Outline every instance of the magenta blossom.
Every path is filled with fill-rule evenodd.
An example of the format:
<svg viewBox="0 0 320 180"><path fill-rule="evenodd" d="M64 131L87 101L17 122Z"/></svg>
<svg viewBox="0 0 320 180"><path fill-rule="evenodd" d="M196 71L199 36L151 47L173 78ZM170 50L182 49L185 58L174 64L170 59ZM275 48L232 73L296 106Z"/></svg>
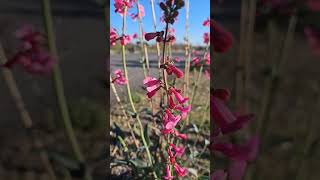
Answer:
<svg viewBox="0 0 320 180"><path fill-rule="evenodd" d="M182 168L179 164L175 163L174 166L176 172L179 177L183 177L187 175L188 171L186 168Z"/></svg>
<svg viewBox="0 0 320 180"><path fill-rule="evenodd" d="M210 27L210 18L206 19L203 23L203 26L208 27Z"/></svg>
<svg viewBox="0 0 320 180"><path fill-rule="evenodd" d="M191 61L191 63L195 66L200 66L200 64L201 58L199 57L194 57Z"/></svg>
<svg viewBox="0 0 320 180"><path fill-rule="evenodd" d="M179 57L175 57L174 60L176 62L181 62L182 60L183 59Z"/></svg>
<svg viewBox="0 0 320 180"><path fill-rule="evenodd" d="M155 38L162 38L162 37L164 33L164 31L158 31L160 32L156 32L146 33L144 36L147 41L151 40ZM159 42L158 39L157 41Z"/></svg>
<svg viewBox="0 0 320 180"><path fill-rule="evenodd" d="M203 37L203 41L205 44L209 44L210 42L210 33L206 32L207 33L204 33Z"/></svg>
<svg viewBox="0 0 320 180"><path fill-rule="evenodd" d="M139 17L139 13L141 13L140 14L140 16L141 18L145 16L145 12L144 7L140 4L138 5L139 11L140 12L136 14L132 13L130 15L133 20L137 20Z"/></svg>
<svg viewBox="0 0 320 180"><path fill-rule="evenodd" d="M175 116L170 112L171 111L167 109L166 112L163 117L164 121L164 129L167 130L173 130L177 124L181 119L181 116L179 115Z"/></svg>
<svg viewBox="0 0 320 180"><path fill-rule="evenodd" d="M181 94L181 90L177 90L176 88L172 87L170 87L169 92L170 96L171 94L175 94L174 95L177 101L181 104L182 104L188 101L189 98L185 97L184 98Z"/></svg>
<svg viewBox="0 0 320 180"><path fill-rule="evenodd" d="M162 82L158 79L151 77L146 77L143 82L144 86L145 85L148 92L147 95L150 98L152 98L161 87L160 82Z"/></svg>
<svg viewBox="0 0 320 180"><path fill-rule="evenodd" d="M132 36L133 39L137 39L138 38L138 34L136 33L135 32Z"/></svg>
<svg viewBox="0 0 320 180"><path fill-rule="evenodd" d="M125 8L127 8L126 14L127 14L128 9L133 7L134 0L114 0L115 2L114 1L115 12L121 14L119 15L123 16L125 12Z"/></svg>
<svg viewBox="0 0 320 180"><path fill-rule="evenodd" d="M173 148L174 151L176 156L179 157L183 156L184 152L185 152L185 148L183 147L178 147L171 143L168 145L172 148Z"/></svg>
<svg viewBox="0 0 320 180"><path fill-rule="evenodd" d="M204 60L205 58L205 63L206 65L210 65L210 61L211 61L210 57L210 53L206 53L205 56Z"/></svg>
<svg viewBox="0 0 320 180"><path fill-rule="evenodd" d="M320 31L316 31L316 30L310 27L305 27L304 31L308 42L315 55L320 56Z"/></svg>
<svg viewBox="0 0 320 180"><path fill-rule="evenodd" d="M191 111L192 106L190 105L186 106L188 107L177 106L174 108L180 111L181 113L182 120L183 119L185 119L190 111Z"/></svg>
<svg viewBox="0 0 320 180"><path fill-rule="evenodd" d="M110 45L111 47L115 45L117 40L118 40L118 37L116 29L111 27L110 30Z"/></svg>
<svg viewBox="0 0 320 180"><path fill-rule="evenodd" d="M121 45L124 45L122 46L129 44L131 42L132 38L130 35L124 35L121 37L120 38Z"/></svg>
<svg viewBox="0 0 320 180"><path fill-rule="evenodd" d="M227 31L221 26L217 23L215 21L211 21L211 25L213 30L213 34L212 39L214 51L217 52L223 53L230 49L233 43L233 37L231 33Z"/></svg>
<svg viewBox="0 0 320 180"><path fill-rule="evenodd" d="M163 179L170 180L174 178L171 174L170 167L169 165L166 165L166 176L162 177L165 178Z"/></svg>
<svg viewBox="0 0 320 180"><path fill-rule="evenodd" d="M225 104L225 100L221 95L216 93L217 94L212 95L211 98L211 112L212 118L216 125L220 128L222 133L225 134L231 133L236 131L240 129L246 125L249 121L253 119L254 115L252 114L238 116L232 113L229 109ZM218 90L221 91L223 90Z"/></svg>
<svg viewBox="0 0 320 180"><path fill-rule="evenodd" d="M24 25L16 31L15 35L20 41L20 48L18 52L14 56L14 57L9 60L1 66L8 68L12 68L13 64L18 64L22 66L26 71L32 74L46 74L50 73L53 69L54 65L56 61L42 46L43 36L40 32L34 31L34 28L30 25Z"/></svg>
<svg viewBox="0 0 320 180"><path fill-rule="evenodd" d="M177 78L182 78L183 76L183 71L182 71L172 64L170 64L166 66L166 70L169 75L173 74L172 73L176 75Z"/></svg>
<svg viewBox="0 0 320 180"><path fill-rule="evenodd" d="M114 71L115 77L112 81L112 83L118 84L119 85L123 85L127 84L127 79L126 79L123 71L119 69L118 69Z"/></svg>

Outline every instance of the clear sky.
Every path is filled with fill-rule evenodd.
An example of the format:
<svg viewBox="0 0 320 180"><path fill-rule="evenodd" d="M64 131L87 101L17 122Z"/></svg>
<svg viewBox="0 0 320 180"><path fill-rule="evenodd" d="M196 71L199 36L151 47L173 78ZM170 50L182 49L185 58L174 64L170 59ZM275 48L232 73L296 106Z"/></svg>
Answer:
<svg viewBox="0 0 320 180"><path fill-rule="evenodd" d="M210 13L210 0L189 0L190 4L189 19L189 30L190 40L192 44L197 45L203 45L203 33L211 30L207 27L202 26L203 21L209 17ZM144 6L145 10L145 15L142 20L143 20L143 27L145 32L153 32L153 20L150 0L140 0L139 2ZM176 37L178 43L182 43L185 33L185 8L182 8L179 13L178 21L174 23L173 27L176 29ZM122 24L122 17L114 12L115 10L114 5L114 0L111 0L110 11L110 25L118 30L118 32L121 32ZM131 17L127 17L127 34L131 35L134 33L138 33L139 28L137 22L132 20ZM161 10L159 6L159 0L155 0L155 8L157 24L157 31L163 30L164 24L160 22L160 18L162 14ZM133 13L137 14L137 9L135 5L134 7L130 9L128 14Z"/></svg>

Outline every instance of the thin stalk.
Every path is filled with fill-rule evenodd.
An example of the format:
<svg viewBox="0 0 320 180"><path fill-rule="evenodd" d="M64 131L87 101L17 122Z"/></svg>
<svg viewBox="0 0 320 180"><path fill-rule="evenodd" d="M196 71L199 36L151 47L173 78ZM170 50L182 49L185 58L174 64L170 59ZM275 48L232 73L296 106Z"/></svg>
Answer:
<svg viewBox="0 0 320 180"><path fill-rule="evenodd" d="M246 45L245 64L245 72L244 91L244 103L245 109L246 111L250 111L249 108L249 100L248 95L249 97L250 91L251 71L251 62L252 54L254 47L253 45L254 41L254 31L256 12L256 8L257 0L249 0L249 17L247 33L246 37L247 47Z"/></svg>
<svg viewBox="0 0 320 180"><path fill-rule="evenodd" d="M65 128L65 130L72 147L72 149L77 160L82 163L85 163L85 160L82 154L78 143L75 134L70 118L70 117L66 100L64 93L64 90L63 83L59 66L57 61L54 67L53 74L53 79L57 97L59 108L61 112L62 118ZM49 48L50 52L55 59L58 60L58 54L56 46L55 37L53 27L53 21L52 17L50 4L50 0L43 0L43 7L44 25L47 33L48 43ZM86 172L85 179L89 180L93 179L92 178L89 172Z"/></svg>
<svg viewBox="0 0 320 180"><path fill-rule="evenodd" d="M244 82L244 69L245 63L244 59L246 50L245 42L246 36L246 25L248 13L248 0L242 0L241 2L241 6L240 31L240 35L239 54L239 58L237 62L236 73L236 82L235 86L236 92L236 104L237 108L240 108L241 107L241 103L243 103Z"/></svg>
<svg viewBox="0 0 320 180"><path fill-rule="evenodd" d="M195 98L199 83L200 80L202 75L203 68L203 64L202 64L199 71L198 75L194 83L194 84L191 96L190 104L192 107ZM206 47L206 49L203 57L205 57L206 54L210 46L210 45L209 43ZM185 120L186 125L188 125L190 120L190 116L191 116L190 114L187 118L186 122Z"/></svg>
<svg viewBox="0 0 320 180"><path fill-rule="evenodd" d="M128 119L131 118L130 119L132 122L133 120L131 116L129 116L129 118L128 117L128 116L123 105L122 104L122 103L116 89L114 83L109 83L111 84L111 88L113 92L120 107L125 118ZM139 146L137 142L137 140L133 131L132 127L129 120L128 122L127 120L127 124L129 128L131 135L135 143L136 148L137 148L138 150ZM112 79L110 75L110 82L112 82Z"/></svg>
<svg viewBox="0 0 320 180"><path fill-rule="evenodd" d="M269 77L266 81L265 91L264 98L262 101L262 107L259 119L258 120L259 125L258 123L257 133L260 134L261 140L263 142L264 142L266 137L268 126L269 120L271 115L272 107L275 101L275 96L277 95L278 91L279 83L279 79L281 76L283 72L283 67L285 64L288 58L290 49L294 39L294 35L297 23L297 17L293 14L290 19L288 28L285 39L284 44L279 62L274 65L272 69L271 75ZM257 166L258 165L254 166L255 170L253 170L253 178L251 179L257 179L258 174L258 170ZM264 149L263 147L259 149ZM259 152L262 153L264 152Z"/></svg>
<svg viewBox="0 0 320 180"><path fill-rule="evenodd" d="M186 29L185 40L186 44L185 45L185 54L186 58L185 63L185 73L184 82L183 91L185 96L187 96L188 92L189 83L190 65L191 54L190 49L189 32L189 0L186 0L185 2L186 16L186 20L185 31Z"/></svg>
<svg viewBox="0 0 320 180"><path fill-rule="evenodd" d="M154 4L154 0L150 0L151 2L152 14L153 20L153 24L154 32L158 31L157 30L156 22L156 18ZM156 46L158 59L158 64L159 74L159 78L161 75L161 67L160 69L161 61L160 46L159 42L156 42Z"/></svg>
<svg viewBox="0 0 320 180"><path fill-rule="evenodd" d="M51 163L49 160L48 155L45 149L44 149L42 141L34 134L33 127L33 122L29 113L25 107L25 104L23 100L19 90L18 89L16 82L12 73L9 69L3 67L2 71L4 78L5 81L8 87L10 94L12 97L20 114L23 127L25 128L32 139L35 147L36 147L36 149L40 150L40 158L44 166L44 167L48 173L51 180L55 180L57 179L55 174ZM7 59L1 43L0 44L0 64L3 64L7 62Z"/></svg>
<svg viewBox="0 0 320 180"><path fill-rule="evenodd" d="M126 54L125 45L121 45L122 49L122 60L125 77L128 81L126 85L128 95L130 103L132 110L136 116L140 129L140 133L143 143L144 147L145 147L150 165L153 166L153 163L150 151L148 145L144 136L144 133L143 126L139 117L139 115L136 110L135 105L134 105L131 93L130 82L128 76L128 72L126 62ZM127 9L125 8L123 17L122 28L122 35L125 35L126 25L126 15ZM155 179L157 179L157 176L154 170L153 169L153 174Z"/></svg>

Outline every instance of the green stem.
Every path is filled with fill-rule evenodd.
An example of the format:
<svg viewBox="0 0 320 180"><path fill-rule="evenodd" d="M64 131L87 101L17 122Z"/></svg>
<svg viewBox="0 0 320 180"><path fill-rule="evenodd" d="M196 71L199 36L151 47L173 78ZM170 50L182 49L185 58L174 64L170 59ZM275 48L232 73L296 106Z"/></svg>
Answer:
<svg viewBox="0 0 320 180"><path fill-rule="evenodd" d="M144 136L144 131L143 126L139 117L139 115L136 110L135 105L134 105L131 93L130 82L128 76L128 72L126 62L126 54L125 45L122 45L122 60L125 77L128 81L126 85L128 95L130 103L132 110L136 116L140 129L140 133L143 144L146 150L149 162L152 167L153 165L153 163L150 151L148 145ZM125 12L123 16L122 31L122 35L125 35L126 25L126 11L127 11L126 7L124 12ZM153 175L155 179L157 179L157 175L153 169Z"/></svg>
<svg viewBox="0 0 320 180"><path fill-rule="evenodd" d="M184 86L184 91L183 91L185 96L189 95L188 94L189 79L190 67L191 52L190 51L189 33L189 0L187 0L185 1L186 17L186 23L185 27L186 31L185 38L186 38L185 51L186 60L185 61L185 69Z"/></svg>
<svg viewBox="0 0 320 180"><path fill-rule="evenodd" d="M66 133L70 142L75 156L79 162L84 163L86 163L82 154L74 132L70 118L70 117L66 100L64 93L64 90L63 83L59 66L57 60L57 62L54 67L53 73L53 77L54 83L55 88L58 101L59 108L61 112L63 122L65 127ZM48 44L50 52L55 59L58 60L58 55L56 45L54 32L53 27L53 21L52 17L50 4L50 0L43 0L43 7L44 23L47 34L48 42ZM85 179L90 180L92 179L91 175L87 171L86 174Z"/></svg>

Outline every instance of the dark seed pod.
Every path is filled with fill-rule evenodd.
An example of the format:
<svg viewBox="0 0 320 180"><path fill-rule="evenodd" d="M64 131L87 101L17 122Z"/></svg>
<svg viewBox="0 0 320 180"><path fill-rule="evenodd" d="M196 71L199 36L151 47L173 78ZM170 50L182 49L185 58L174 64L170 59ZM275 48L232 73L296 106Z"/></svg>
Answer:
<svg viewBox="0 0 320 180"><path fill-rule="evenodd" d="M160 4L160 8L164 11L167 11L167 7L162 1Z"/></svg>

